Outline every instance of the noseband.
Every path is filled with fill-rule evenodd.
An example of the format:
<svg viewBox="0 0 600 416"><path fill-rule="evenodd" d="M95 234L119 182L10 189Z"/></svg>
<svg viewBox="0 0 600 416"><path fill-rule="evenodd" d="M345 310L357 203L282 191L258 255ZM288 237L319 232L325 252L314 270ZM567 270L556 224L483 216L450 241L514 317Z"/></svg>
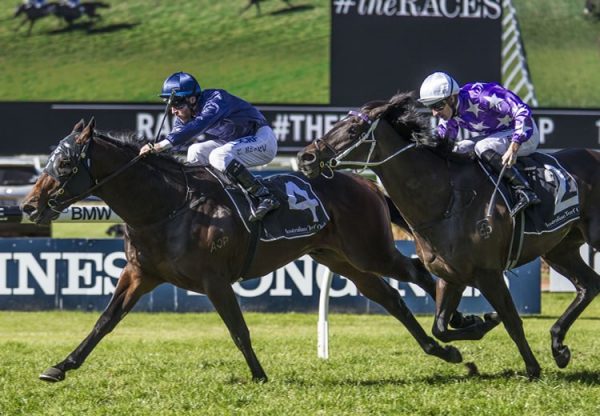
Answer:
<svg viewBox="0 0 600 416"><path fill-rule="evenodd" d="M49 160L44 170L44 172L59 182L60 186L53 196L48 199L47 204L48 208L57 213L61 213L69 205L90 195L97 189L127 169L138 161L144 155L138 155L116 171L99 181L94 179L90 171L91 165L89 150L92 139L91 137L83 146L75 142L75 132L61 141ZM73 166L68 174L62 174L59 170L53 163L58 156L69 159ZM78 189L71 190L71 194L75 193L77 195L63 201L59 201L58 197L62 196L69 187ZM83 186L84 190L80 190Z"/></svg>
<svg viewBox="0 0 600 416"><path fill-rule="evenodd" d="M370 167L379 166L387 162L398 155L411 148L415 147L415 143L411 143L403 147L384 159L379 161L371 161L375 149L377 144L375 132L381 119L372 120L365 114L361 112L350 111L348 116L355 116L366 122L369 126L368 130L361 134L357 141L345 149L338 153L334 148L321 138L314 141L315 148L319 151L319 143L323 143L326 147L334 156L327 161L320 161L319 165L322 171L322 175L329 179L333 176L333 171L336 167L343 166L360 166L359 173ZM350 153L363 144L370 145L366 159L363 161L344 160ZM324 168L327 168L331 174L330 176L324 173Z"/></svg>

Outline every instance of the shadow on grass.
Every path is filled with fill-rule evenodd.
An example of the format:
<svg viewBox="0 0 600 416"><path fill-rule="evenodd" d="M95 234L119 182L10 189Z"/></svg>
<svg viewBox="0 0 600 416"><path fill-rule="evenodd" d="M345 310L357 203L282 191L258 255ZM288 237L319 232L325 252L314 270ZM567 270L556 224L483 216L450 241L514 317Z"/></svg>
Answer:
<svg viewBox="0 0 600 416"><path fill-rule="evenodd" d="M139 22L133 23L118 23L100 26L96 27L94 22L90 21L85 22L77 23L62 28L49 31L47 33L51 35L56 35L79 31L84 32L88 35L102 34L115 32L123 30L129 30L139 25Z"/></svg>
<svg viewBox="0 0 600 416"><path fill-rule="evenodd" d="M300 12L311 10L315 8L314 6L310 5L299 5L295 6L289 7L274 11L268 14L272 16L283 15Z"/></svg>
<svg viewBox="0 0 600 416"><path fill-rule="evenodd" d="M453 375L443 374L437 374L421 377L410 377L402 378L392 377L377 379L329 379L322 382L314 381L307 381L306 379L286 378L285 382L290 384L302 386L320 384L328 386L362 386L366 387L399 386L412 385L422 383L435 386L439 386L464 382L479 381L504 381L511 380L535 383L538 382L537 380L529 380L528 376L523 372L508 369L495 373ZM546 377L542 372L542 377L539 381L543 383L546 380L556 380L560 382L583 384L589 386L593 386L600 385L600 373L592 371L584 370L570 373L560 372L549 372Z"/></svg>
<svg viewBox="0 0 600 416"><path fill-rule="evenodd" d="M529 316L522 316L522 319L541 319L556 320L561 316L555 315L531 315ZM595 321L600 320L600 317L594 316L585 316L581 317L581 316L576 319L579 321L588 321L586 320Z"/></svg>

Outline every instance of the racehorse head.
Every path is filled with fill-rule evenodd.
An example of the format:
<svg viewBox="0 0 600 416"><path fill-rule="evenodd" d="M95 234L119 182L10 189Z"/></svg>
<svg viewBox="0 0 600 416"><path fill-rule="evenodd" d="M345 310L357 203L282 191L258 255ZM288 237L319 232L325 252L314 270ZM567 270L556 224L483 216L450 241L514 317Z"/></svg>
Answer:
<svg viewBox="0 0 600 416"><path fill-rule="evenodd" d="M40 224L46 224L58 217L61 211L70 204L87 196L86 192L92 187L94 182L90 175L88 161L89 155L88 151L96 122L92 118L86 127L83 120L76 124L72 132L61 141L51 155L42 173L30 193L25 197L22 208L31 221Z"/></svg>
<svg viewBox="0 0 600 416"><path fill-rule="evenodd" d="M394 129L398 133L412 137L414 133L427 131L427 120L416 112L416 104L411 93L401 93L394 96L388 101L376 101L367 103L357 111L350 111L348 116L336 123L331 130L298 153L298 162L299 168L308 178L314 178L321 174L327 176L331 174L333 169L345 166L351 166L364 168L377 165L386 162L376 140L377 132Z"/></svg>

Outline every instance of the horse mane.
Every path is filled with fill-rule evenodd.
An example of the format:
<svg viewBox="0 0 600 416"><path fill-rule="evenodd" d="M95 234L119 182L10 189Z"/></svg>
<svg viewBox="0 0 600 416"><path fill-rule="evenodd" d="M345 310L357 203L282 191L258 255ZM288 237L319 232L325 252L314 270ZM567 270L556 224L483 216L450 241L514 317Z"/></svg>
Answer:
<svg viewBox="0 0 600 416"><path fill-rule="evenodd" d="M94 137L110 143L121 150L131 153L132 158L136 156L143 145L147 144L150 141L133 132L110 132L94 131ZM149 155L143 159L145 163L150 165L157 170L163 172L164 175L169 176L173 173L181 174L182 169L186 168L182 161L173 155L163 151L162 153ZM201 166L195 166L195 170L206 170Z"/></svg>
<svg viewBox="0 0 600 416"><path fill-rule="evenodd" d="M365 104L362 110L367 113L371 120L382 118L388 122L399 135L408 139L416 143L417 147L422 147L426 148L442 158L460 163L471 162L471 158L466 156L453 153L453 143L449 140L440 140L431 129L429 115L419 110L413 92L399 92L386 101L375 101Z"/></svg>

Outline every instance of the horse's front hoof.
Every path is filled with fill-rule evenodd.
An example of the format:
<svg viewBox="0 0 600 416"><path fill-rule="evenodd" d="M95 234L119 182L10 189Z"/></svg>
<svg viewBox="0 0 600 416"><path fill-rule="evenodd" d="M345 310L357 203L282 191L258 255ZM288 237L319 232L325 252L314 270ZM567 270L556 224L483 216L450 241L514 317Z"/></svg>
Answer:
<svg viewBox="0 0 600 416"><path fill-rule="evenodd" d="M461 363L463 360L462 355L458 349L452 346L445 346L444 349L446 353L446 357L444 358L447 362L454 363Z"/></svg>
<svg viewBox="0 0 600 416"><path fill-rule="evenodd" d="M258 383L262 384L268 382L268 378L265 374L264 376L257 376L253 377L252 381Z"/></svg>
<svg viewBox="0 0 600 416"><path fill-rule="evenodd" d="M530 381L535 381L540 379L541 373L541 369L538 365L537 367L528 367L527 370L527 374Z"/></svg>
<svg viewBox="0 0 600 416"><path fill-rule="evenodd" d="M40 380L42 380L48 382L56 382L63 381L65 378L65 372L59 369L54 367L49 367L51 368L46 369L43 373L39 375Z"/></svg>
<svg viewBox="0 0 600 416"><path fill-rule="evenodd" d="M570 350L568 346L562 346L555 349L553 349L553 356L556 363L559 368L564 368L569 364L571 357L571 355Z"/></svg>

